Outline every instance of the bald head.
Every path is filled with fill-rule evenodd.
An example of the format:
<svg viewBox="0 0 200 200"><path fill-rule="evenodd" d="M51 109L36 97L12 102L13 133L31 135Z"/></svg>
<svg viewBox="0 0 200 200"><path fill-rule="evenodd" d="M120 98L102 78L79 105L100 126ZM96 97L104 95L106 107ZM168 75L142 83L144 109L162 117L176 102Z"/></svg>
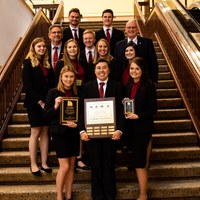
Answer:
<svg viewBox="0 0 200 200"><path fill-rule="evenodd" d="M137 35L138 30L136 20L132 19L134 20L131 20L127 21L126 25L125 26L125 33L126 33L128 38L132 39L131 40L135 38Z"/></svg>

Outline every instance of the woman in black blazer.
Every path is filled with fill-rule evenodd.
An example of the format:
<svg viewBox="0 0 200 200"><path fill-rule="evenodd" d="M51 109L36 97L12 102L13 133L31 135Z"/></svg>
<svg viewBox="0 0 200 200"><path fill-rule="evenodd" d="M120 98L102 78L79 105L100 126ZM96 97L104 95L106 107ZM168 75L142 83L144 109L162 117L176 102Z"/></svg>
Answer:
<svg viewBox="0 0 200 200"><path fill-rule="evenodd" d="M154 84L147 78L146 67L145 63L143 59L139 57L135 57L130 65L129 73L132 79L126 86L126 97L130 99L134 99L134 109L135 107L134 113L127 114L125 115L126 121L126 128L125 132L127 133L128 143L128 147L132 150L133 154L133 165L136 170L139 186L139 195L137 200L147 200L147 171L146 167L147 149L149 143L151 139L152 134L154 131L154 127L153 116L157 110L157 102L156 89Z"/></svg>
<svg viewBox="0 0 200 200"><path fill-rule="evenodd" d="M48 90L54 85L54 78L53 71L48 61L48 53L46 47L46 41L42 38L35 38L32 42L30 47L29 52L23 64L23 71L22 75L23 85L25 93L25 100L24 105L27 109L29 121L31 128L31 133L29 141L29 148L31 165L30 169L33 174L37 176L41 176L41 172L38 167L37 162L38 141L39 139L39 143L41 155L41 169L48 173L52 171L47 165L48 147L48 123L44 120L43 115L44 104Z"/></svg>
<svg viewBox="0 0 200 200"><path fill-rule="evenodd" d="M77 129L77 123L72 121L68 121L65 123L60 124L60 105L64 97L77 97L77 88L75 84L76 78L76 73L73 67L68 65L63 67L60 74L58 83L57 87L50 90L47 96L45 106L45 110L44 114L50 125L50 131L53 138L53 141L57 156L59 164L59 169L57 175L56 181L57 191L57 200L63 200L63 189L65 185L66 196L65 194L67 200L71 199L72 187L73 182L74 170L76 158L79 154L80 135Z"/></svg>

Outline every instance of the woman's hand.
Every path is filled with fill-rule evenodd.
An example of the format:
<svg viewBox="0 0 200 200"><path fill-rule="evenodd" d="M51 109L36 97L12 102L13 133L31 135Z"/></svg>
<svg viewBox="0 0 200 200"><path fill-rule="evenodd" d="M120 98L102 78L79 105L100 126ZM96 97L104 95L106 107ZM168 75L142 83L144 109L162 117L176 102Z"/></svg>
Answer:
<svg viewBox="0 0 200 200"><path fill-rule="evenodd" d="M130 114L126 114L125 117L127 119L139 119L139 116L137 114L131 113Z"/></svg>
<svg viewBox="0 0 200 200"><path fill-rule="evenodd" d="M81 140L85 141L89 141L90 139L88 137L87 132L83 131L85 132L82 132L80 136L81 138Z"/></svg>
<svg viewBox="0 0 200 200"><path fill-rule="evenodd" d="M67 126L71 128L76 128L77 126L78 125L74 122L68 121L65 123L63 123L61 124Z"/></svg>
<svg viewBox="0 0 200 200"><path fill-rule="evenodd" d="M56 111L57 109L62 102L63 98L60 96L55 99L55 102L54 107Z"/></svg>
<svg viewBox="0 0 200 200"><path fill-rule="evenodd" d="M122 104L126 103L124 102L131 99L127 98L129 97L126 97L122 100Z"/></svg>

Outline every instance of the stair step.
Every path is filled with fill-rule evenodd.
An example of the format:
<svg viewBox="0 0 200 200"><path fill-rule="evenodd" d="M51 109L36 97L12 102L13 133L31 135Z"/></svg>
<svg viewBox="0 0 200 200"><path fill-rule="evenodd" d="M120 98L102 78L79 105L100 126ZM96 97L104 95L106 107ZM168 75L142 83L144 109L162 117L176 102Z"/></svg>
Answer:
<svg viewBox="0 0 200 200"><path fill-rule="evenodd" d="M188 114L187 116L187 110L185 108L181 108L179 109L158 109L158 110L155 116L154 115L154 119L160 119L158 120L166 119L170 119L187 118Z"/></svg>
<svg viewBox="0 0 200 200"><path fill-rule="evenodd" d="M183 132L181 133L161 133L153 134L152 137L153 147L158 146L171 146L173 145L178 146L183 145L181 146L196 145L197 141L197 137L195 133L193 132ZM2 147L4 150L5 151L14 151L18 150L19 151L23 151L27 150L28 152L29 135L27 135L27 137L10 138L6 138L2 140Z"/></svg>
<svg viewBox="0 0 200 200"><path fill-rule="evenodd" d="M169 80L170 79L171 81L172 77L172 76L170 72L160 72L158 75L158 80Z"/></svg>
<svg viewBox="0 0 200 200"><path fill-rule="evenodd" d="M160 88L165 89L163 88L168 89L176 87L175 86L175 81L173 80L159 80L157 86L156 84L157 89L162 89Z"/></svg>
<svg viewBox="0 0 200 200"><path fill-rule="evenodd" d="M182 132L178 133L156 133L152 135L152 142L153 148L157 147L176 146L196 146L197 142L197 137L196 133L192 132Z"/></svg>
<svg viewBox="0 0 200 200"><path fill-rule="evenodd" d="M200 179L189 180L186 179L182 180L175 180L177 181L163 180L158 182L154 181L149 181L148 192L150 198L160 200L164 199L167 200L184 199L190 200L191 197L194 200L199 200L200 192ZM29 185L13 186L9 186L5 185L0 187L0 200L8 200L12 199L21 200L25 200L29 199L34 200L56 200L56 189L55 185L47 184L41 185ZM136 198L138 191L138 187L137 183L128 182L126 183L117 183L117 195L116 200L126 200ZM91 188L90 183L75 183L73 186L73 200L92 200L91 195Z"/></svg>
<svg viewBox="0 0 200 200"><path fill-rule="evenodd" d="M152 163L148 169L148 174L149 180L155 179L166 178L177 178L181 179L183 176L188 177L198 177L200 173L200 161L195 161L197 162L186 163L188 162L174 163ZM34 184L38 183L39 184L42 182L47 182L55 183L56 177L58 171L58 167L53 167L53 171L52 174L47 174L43 171L41 177L35 177L35 176L31 174L30 169L29 167L6 167L4 168L0 168L0 185L8 184L11 182L23 184L30 183ZM127 167L126 166L122 166L120 167L116 167L115 172L116 170L116 178L118 182L130 180L136 182L136 175L134 171L129 171ZM91 171L79 170L74 175L74 182L79 182L90 181L91 179Z"/></svg>
<svg viewBox="0 0 200 200"><path fill-rule="evenodd" d="M174 160L180 161L185 159L189 160L200 159L200 148L198 147L177 147L171 148L173 147L170 147L166 148L153 148L152 151L151 160L156 161L161 161ZM29 152L27 151L9 151L7 152L1 152L0 157L0 166L13 166L11 165L20 166L26 166L30 165ZM130 153L122 153L118 152L117 155L117 159L118 163L129 163L132 159L132 154ZM49 162L53 165L57 165L57 160L55 152L54 151L49 153ZM40 160L38 155L38 163L40 163Z"/></svg>
<svg viewBox="0 0 200 200"><path fill-rule="evenodd" d="M165 59L163 58L157 59L158 61L158 65L166 65L167 64Z"/></svg>
<svg viewBox="0 0 200 200"><path fill-rule="evenodd" d="M177 88L173 88L171 89L158 89L156 90L157 94L157 98L170 98L174 97L175 98L179 96L179 94Z"/></svg>
<svg viewBox="0 0 200 200"><path fill-rule="evenodd" d="M162 52L156 52L157 59L163 59L164 57Z"/></svg>
<svg viewBox="0 0 200 200"><path fill-rule="evenodd" d="M187 115L186 109L164 109L162 110L158 110L158 113L156 115L156 119L161 118L159 119L168 118L177 118L184 117L184 119ZM19 124L20 123L29 123L28 114L26 113L15 113L13 114L12 115L12 122L15 123Z"/></svg>
<svg viewBox="0 0 200 200"><path fill-rule="evenodd" d="M183 106L183 102L181 98L166 98L162 99L159 99L157 100L158 108L182 108Z"/></svg>

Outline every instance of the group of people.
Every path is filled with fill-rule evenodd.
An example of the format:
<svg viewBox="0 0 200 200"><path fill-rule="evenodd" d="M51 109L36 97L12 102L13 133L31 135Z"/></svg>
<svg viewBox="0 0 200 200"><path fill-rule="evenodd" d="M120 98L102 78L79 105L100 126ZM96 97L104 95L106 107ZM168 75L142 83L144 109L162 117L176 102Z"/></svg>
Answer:
<svg viewBox="0 0 200 200"><path fill-rule="evenodd" d="M136 20L129 20L125 26L126 39L123 31L117 29L112 26L113 18L113 11L109 9L104 10L102 14L103 28L95 32L89 29L84 30L78 26L81 19L81 14L78 8L74 8L69 11L69 26L63 30L61 26L57 24L50 26L48 35L50 40L49 46L44 39L39 37L34 39L31 44L28 55L24 61L22 78L25 93L26 93L24 105L27 109L31 130L29 142L30 162L30 170L34 176L41 176L41 170L47 173L52 173L52 169L47 164L49 145L49 137L52 137L53 145L58 159L59 167L56 179L57 196L57 200L72 200L72 190L75 166L84 170L91 170L91 178L92 198L95 200L114 200L116 195L115 165L116 151L119 146L125 146L132 151L133 159L131 165L136 170L139 186L139 192L137 200L144 200L148 199L147 190L147 174L148 152L147 150L151 143L151 136L154 130L153 116L157 110L156 86L158 79L158 65L155 50L151 39L145 38L137 35L138 31ZM116 123L116 130L114 130L110 138L92 139L88 137L87 130L84 123L84 99L93 98L107 98L110 97L115 97ZM64 97L79 97L79 118L78 122L68 121L60 124L60 106ZM124 114L124 102L128 99L134 99L134 113ZM40 149L41 157L41 166L39 167L37 163L38 148ZM82 159L83 149L89 161L85 164ZM103 94L98 91L102 86Z"/></svg>

